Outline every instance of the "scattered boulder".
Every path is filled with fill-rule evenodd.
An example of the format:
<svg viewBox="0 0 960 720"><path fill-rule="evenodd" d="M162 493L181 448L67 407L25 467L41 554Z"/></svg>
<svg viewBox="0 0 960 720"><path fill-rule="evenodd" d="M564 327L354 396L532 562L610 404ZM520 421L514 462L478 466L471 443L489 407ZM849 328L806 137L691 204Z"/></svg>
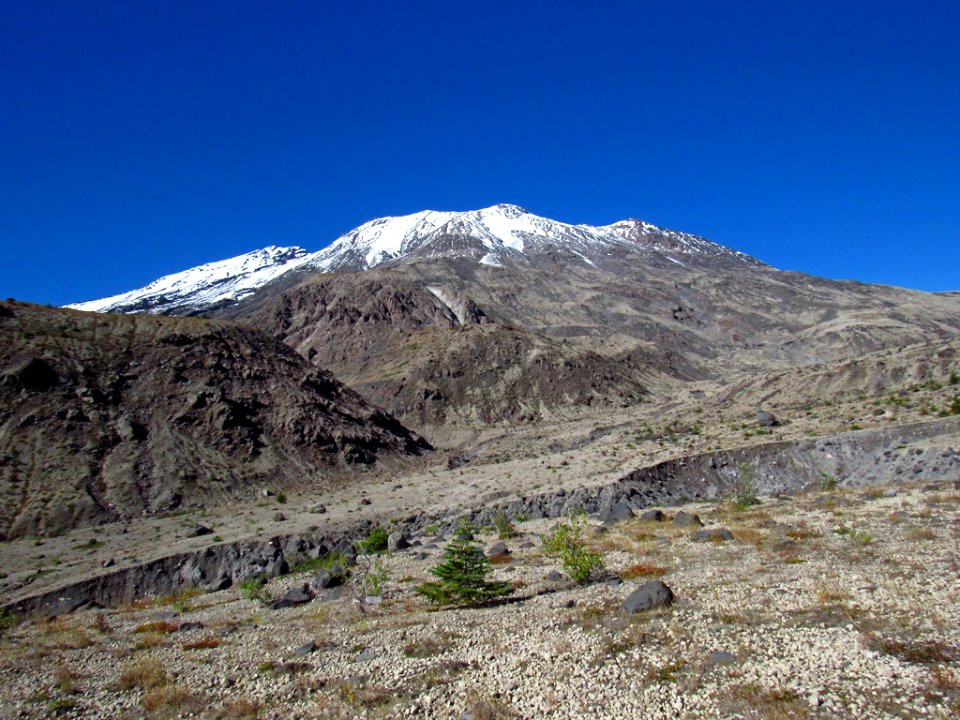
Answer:
<svg viewBox="0 0 960 720"><path fill-rule="evenodd" d="M224 590L228 588L232 585L232 580L227 574L219 574L214 580L207 584L205 588L207 592L215 592Z"/></svg>
<svg viewBox="0 0 960 720"><path fill-rule="evenodd" d="M295 656L304 656L312 653L316 651L318 646L315 641L312 640L299 647L294 650L292 654Z"/></svg>
<svg viewBox="0 0 960 720"><path fill-rule="evenodd" d="M511 553L511 551L503 541L496 543L489 548L486 553L487 557L493 559L498 558L500 559L508 557Z"/></svg>
<svg viewBox="0 0 960 720"><path fill-rule="evenodd" d="M599 519L603 522L618 522L630 519L634 516L633 510L625 500L619 500L607 507L599 513Z"/></svg>
<svg viewBox="0 0 960 720"><path fill-rule="evenodd" d="M701 530L694 532L691 536L692 540L698 542L715 542L730 541L734 539L732 532L726 528L710 528Z"/></svg>
<svg viewBox="0 0 960 720"><path fill-rule="evenodd" d="M883 497L888 498L897 497L897 490L894 488L888 488L883 491Z"/></svg>
<svg viewBox="0 0 960 720"><path fill-rule="evenodd" d="M342 585L345 581L348 575L347 571L339 563L335 563L328 568L319 573L312 583L314 588L321 589L328 589Z"/></svg>
<svg viewBox="0 0 960 720"><path fill-rule="evenodd" d="M315 596L306 583L300 587L291 589L280 598L270 603L268 608L275 610L287 608L304 604L310 602Z"/></svg>
<svg viewBox="0 0 960 720"><path fill-rule="evenodd" d="M204 627L203 623L196 621L187 621L180 624L177 629L178 632L184 632L198 630L203 629Z"/></svg>
<svg viewBox="0 0 960 720"><path fill-rule="evenodd" d="M193 529L188 533L188 537L198 537L213 534L214 531L209 527L198 523L194 525Z"/></svg>
<svg viewBox="0 0 960 720"><path fill-rule="evenodd" d="M324 504L319 504L314 506L310 510L310 512L316 514L324 514L328 511Z"/></svg>
<svg viewBox="0 0 960 720"><path fill-rule="evenodd" d="M115 565L115 559L113 558L109 558L101 562L101 567L106 568L107 568L111 567Z"/></svg>
<svg viewBox="0 0 960 720"><path fill-rule="evenodd" d="M662 522L666 520L665 514L660 510L655 509L644 511L639 518L643 521L652 522Z"/></svg>
<svg viewBox="0 0 960 720"><path fill-rule="evenodd" d="M688 527L695 526L702 527L703 523L698 515L685 512L686 511L679 511L675 516L673 520L673 525L680 527Z"/></svg>
<svg viewBox="0 0 960 720"><path fill-rule="evenodd" d="M652 580L635 589L621 604L621 610L626 613L633 614L673 604L674 595L671 589L664 583L658 580Z"/></svg>
<svg viewBox="0 0 960 720"><path fill-rule="evenodd" d="M395 531L388 536L387 545L388 552L395 552L409 548L411 545L409 540L403 532Z"/></svg>
<svg viewBox="0 0 960 720"><path fill-rule="evenodd" d="M277 511L279 512L274 513L273 520L277 522L281 522L286 520L286 515L282 512Z"/></svg>
<svg viewBox="0 0 960 720"><path fill-rule="evenodd" d="M265 574L270 578L274 578L283 576L289 573L289 563L282 557L269 563L265 569Z"/></svg>
<svg viewBox="0 0 960 720"><path fill-rule="evenodd" d="M763 427L772 427L779 426L780 424L779 420L770 412L760 410L757 414L757 424Z"/></svg>
<svg viewBox="0 0 960 720"><path fill-rule="evenodd" d="M735 663L737 659L736 655L727 651L719 650L714 650L709 653L707 661L711 665L722 665Z"/></svg>
<svg viewBox="0 0 960 720"><path fill-rule="evenodd" d="M372 504L372 501L366 498L362 498L364 499L361 499L359 504L362 506L368 506Z"/></svg>
<svg viewBox="0 0 960 720"><path fill-rule="evenodd" d="M559 582L564 580L564 576L556 570L550 570L545 576L545 580L552 582Z"/></svg>

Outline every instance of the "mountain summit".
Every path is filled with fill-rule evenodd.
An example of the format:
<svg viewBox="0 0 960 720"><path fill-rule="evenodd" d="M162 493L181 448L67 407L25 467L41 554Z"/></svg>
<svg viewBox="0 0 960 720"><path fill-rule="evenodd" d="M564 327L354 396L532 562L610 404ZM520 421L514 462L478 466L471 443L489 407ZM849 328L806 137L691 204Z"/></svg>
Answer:
<svg viewBox="0 0 960 720"><path fill-rule="evenodd" d="M602 265L609 256L634 251L659 254L680 265L692 256L759 265L755 259L697 236L666 229L633 218L603 226L573 225L537 216L516 205L500 204L485 209L462 212L423 211L409 215L374 219L341 236L324 249L312 254L300 247L269 247L226 260L209 263L155 280L145 287L110 297L68 305L73 309L126 313L144 312L181 315L204 313L238 303L268 284L317 272L361 271L392 263L442 257L471 259L479 264L496 267L546 252L564 251L593 266Z"/></svg>

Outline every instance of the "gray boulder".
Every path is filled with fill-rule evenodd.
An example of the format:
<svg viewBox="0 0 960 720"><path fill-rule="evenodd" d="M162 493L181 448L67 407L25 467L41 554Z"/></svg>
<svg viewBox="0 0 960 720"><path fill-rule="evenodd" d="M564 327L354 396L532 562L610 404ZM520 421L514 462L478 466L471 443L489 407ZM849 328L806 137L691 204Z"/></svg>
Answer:
<svg viewBox="0 0 960 720"><path fill-rule="evenodd" d="M300 587L291 589L280 598L270 603L269 608L273 610L277 610L301 605L310 602L315 596L306 583Z"/></svg>
<svg viewBox="0 0 960 720"><path fill-rule="evenodd" d="M496 543L489 547L486 553L488 558L505 558L512 553L505 543L501 541Z"/></svg>
<svg viewBox="0 0 960 720"><path fill-rule="evenodd" d="M757 424L763 427L772 427L779 426L780 424L779 420L772 414L766 411L758 411L757 416Z"/></svg>
<svg viewBox="0 0 960 720"><path fill-rule="evenodd" d="M730 652L721 650L714 650L709 653L708 658L708 663L711 665L718 665L731 664L737 661L736 655Z"/></svg>
<svg viewBox="0 0 960 720"><path fill-rule="evenodd" d="M674 595L671 589L662 581L654 580L646 583L634 590L621 604L621 610L626 613L633 614L673 604Z"/></svg>
<svg viewBox="0 0 960 720"><path fill-rule="evenodd" d="M329 568L320 572L313 582L313 587L319 589L329 589L343 584L347 577L348 573L339 563L335 563Z"/></svg>
<svg viewBox="0 0 960 720"><path fill-rule="evenodd" d="M663 522L666 518L665 514L660 510L647 510L642 513L640 517L641 521L656 522Z"/></svg>
<svg viewBox="0 0 960 720"><path fill-rule="evenodd" d="M715 542L730 541L734 539L732 532L726 528L711 528L709 529L704 529L694 532L691 536L692 540L698 542Z"/></svg>
<svg viewBox="0 0 960 720"><path fill-rule="evenodd" d="M627 520L634 516L633 510L625 500L618 500L602 510L599 514L599 519L603 522L617 522Z"/></svg>
<svg viewBox="0 0 960 720"><path fill-rule="evenodd" d="M389 552L395 552L409 548L411 545L409 539L401 532L392 532L388 537L387 543Z"/></svg>
<svg viewBox="0 0 960 720"><path fill-rule="evenodd" d="M702 527L703 523L698 515L685 512L686 511L679 511L675 516L673 520L673 525L680 527L688 527L695 526Z"/></svg>

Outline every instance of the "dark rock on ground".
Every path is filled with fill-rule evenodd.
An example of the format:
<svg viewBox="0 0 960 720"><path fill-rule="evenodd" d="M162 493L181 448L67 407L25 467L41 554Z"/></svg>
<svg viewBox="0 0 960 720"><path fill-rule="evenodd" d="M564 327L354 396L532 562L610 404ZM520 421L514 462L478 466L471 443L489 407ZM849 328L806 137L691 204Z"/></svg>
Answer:
<svg viewBox="0 0 960 720"><path fill-rule="evenodd" d="M711 665L716 665L731 664L737 661L736 655L727 651L719 650L714 650L709 653L708 658L708 663Z"/></svg>
<svg viewBox="0 0 960 720"><path fill-rule="evenodd" d="M395 552L409 548L411 545L409 540L403 532L393 532L388 536L387 547L388 551Z"/></svg>
<svg viewBox="0 0 960 720"><path fill-rule="evenodd" d="M314 652L318 647L315 641L312 640L299 647L294 650L293 653L294 656L304 656Z"/></svg>
<svg viewBox="0 0 960 720"><path fill-rule="evenodd" d="M766 411L759 411L757 414L757 424L763 427L772 427L779 426L780 424L779 420L772 414Z"/></svg>
<svg viewBox="0 0 960 720"><path fill-rule="evenodd" d="M184 632L198 630L203 629L204 627L203 623L195 621L188 621L180 624L177 628L178 632Z"/></svg>
<svg viewBox="0 0 960 720"><path fill-rule="evenodd" d="M647 510L642 513L640 517L641 521L656 522L662 522L666 520L665 514L660 510Z"/></svg>
<svg viewBox="0 0 960 720"><path fill-rule="evenodd" d="M715 542L730 541L734 539L733 533L728 528L711 528L709 529L704 529L694 532L691 536L692 540L698 542Z"/></svg>
<svg viewBox="0 0 960 720"><path fill-rule="evenodd" d="M198 537L213 534L213 531L210 527L197 523L193 528L188 535L190 537Z"/></svg>
<svg viewBox="0 0 960 720"><path fill-rule="evenodd" d="M604 522L612 521L617 522L630 519L634 516L633 510L625 500L620 500L610 505L599 513L599 519Z"/></svg>
<svg viewBox="0 0 960 720"><path fill-rule="evenodd" d="M646 583L635 590L621 603L621 610L629 614L633 614L672 604L674 597L672 590L662 581L654 580Z"/></svg>
<svg viewBox="0 0 960 720"><path fill-rule="evenodd" d="M698 515L685 512L686 511L679 511L675 516L673 520L673 525L680 527L701 526L704 525Z"/></svg>
<svg viewBox="0 0 960 720"><path fill-rule="evenodd" d="M301 605L310 602L315 596L306 583L300 587L291 589L280 598L270 603L269 608L275 610Z"/></svg>
<svg viewBox="0 0 960 720"><path fill-rule="evenodd" d="M505 543L501 541L496 543L489 548L486 553L487 557L492 558L503 558L508 556L512 553Z"/></svg>
<svg viewBox="0 0 960 720"><path fill-rule="evenodd" d="M340 564L336 563L329 568L320 572L313 582L313 587L319 589L326 589L336 587L343 584L347 577L348 573Z"/></svg>

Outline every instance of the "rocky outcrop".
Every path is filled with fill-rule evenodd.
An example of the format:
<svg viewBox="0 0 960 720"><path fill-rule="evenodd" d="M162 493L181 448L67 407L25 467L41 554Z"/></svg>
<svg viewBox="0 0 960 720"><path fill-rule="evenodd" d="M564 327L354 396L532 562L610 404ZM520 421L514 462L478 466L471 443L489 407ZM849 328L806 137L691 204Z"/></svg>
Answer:
<svg viewBox="0 0 960 720"><path fill-rule="evenodd" d="M421 452L429 445L393 418L338 382L329 372L312 366L288 347L250 328L232 323L196 319L96 314L7 302L0 320L0 531L11 537L55 534L69 528L246 497L265 483L278 487L310 486L319 489L344 469Z"/></svg>

